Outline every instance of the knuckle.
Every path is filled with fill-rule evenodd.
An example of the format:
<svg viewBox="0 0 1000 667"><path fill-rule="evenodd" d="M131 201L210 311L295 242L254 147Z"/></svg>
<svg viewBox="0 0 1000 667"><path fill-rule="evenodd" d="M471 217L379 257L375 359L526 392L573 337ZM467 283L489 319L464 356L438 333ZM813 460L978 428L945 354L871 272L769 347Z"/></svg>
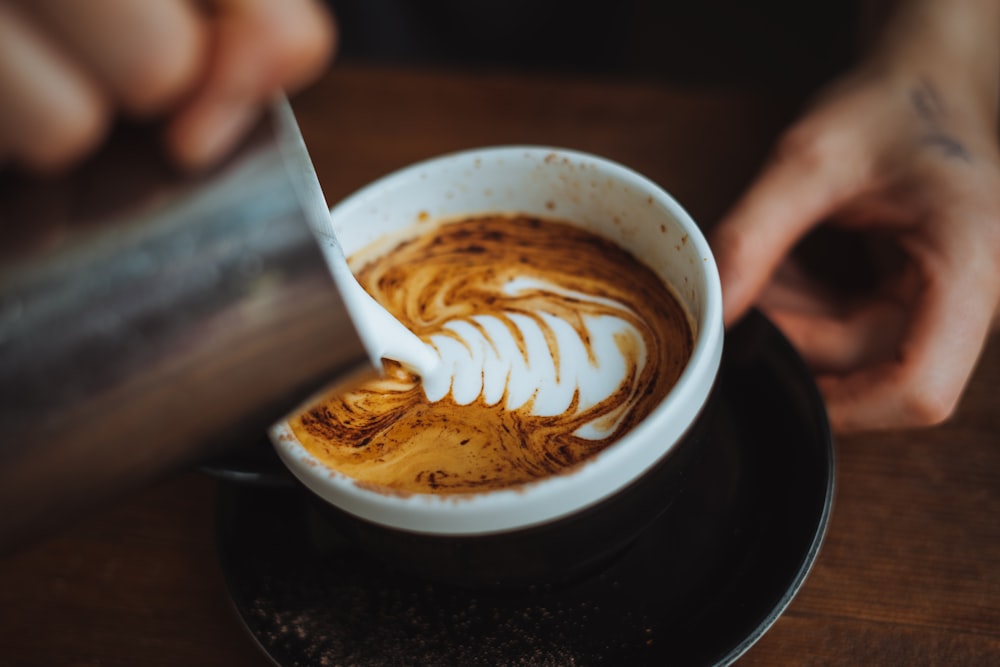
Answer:
<svg viewBox="0 0 1000 667"><path fill-rule="evenodd" d="M43 172L52 172L66 168L83 157L98 145L106 133L109 117L106 107L96 100L76 105L71 112L62 114L49 120L42 136L36 136L23 150L23 159L30 167Z"/></svg>
<svg viewBox="0 0 1000 667"><path fill-rule="evenodd" d="M713 250L720 268L724 270L742 272L755 261L759 252L755 236L747 233L742 228L730 226L724 229L719 229L713 240Z"/></svg>
<svg viewBox="0 0 1000 667"><path fill-rule="evenodd" d="M799 124L788 129L780 136L775 146L774 155L774 160L779 163L789 164L806 171L815 171L829 158L831 150L830 143L825 134L817 131L808 125Z"/></svg>
<svg viewBox="0 0 1000 667"><path fill-rule="evenodd" d="M904 394L902 403L906 421L915 426L933 426L941 424L951 418L957 408L957 397L939 387L915 385L911 384Z"/></svg>
<svg viewBox="0 0 1000 667"><path fill-rule="evenodd" d="M297 87L316 76L332 56L337 40L337 30L332 15L308 4L308 10L284 13L279 21L268 26L269 42L275 69L275 85L283 87Z"/></svg>
<svg viewBox="0 0 1000 667"><path fill-rule="evenodd" d="M206 51L205 36L197 28L175 31L170 40L150 39L130 63L121 88L122 102L132 113L151 114L163 110L187 93L197 81L205 64Z"/></svg>

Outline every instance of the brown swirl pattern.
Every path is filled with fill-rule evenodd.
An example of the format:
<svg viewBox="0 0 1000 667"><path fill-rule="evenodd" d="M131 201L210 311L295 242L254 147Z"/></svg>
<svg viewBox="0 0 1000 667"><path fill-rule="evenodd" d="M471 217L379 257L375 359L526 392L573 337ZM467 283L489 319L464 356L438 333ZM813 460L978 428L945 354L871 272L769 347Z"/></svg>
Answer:
<svg viewBox="0 0 1000 667"><path fill-rule="evenodd" d="M514 486L568 470L607 446L643 419L672 388L691 355L692 337L685 312L659 277L616 244L564 222L520 216L485 216L449 223L404 241L375 258L362 251L352 258L360 282L382 305L425 341L447 334L446 323L487 315L510 321L511 313L539 320L542 312L567 321L586 344L588 333L585 319L610 314L629 319L628 326L641 333L645 353L640 363L634 340L617 340L627 365L626 379L604 399L582 407L576 393L567 410L554 416L533 414L531 402L511 410L503 400L491 403L483 397L459 405L450 394L432 403L417 378L387 360L387 375L348 392L327 396L289 422L298 440L327 466L365 483L399 492L464 493ZM526 279L560 287L561 291L528 289L506 294L504 286ZM580 436L586 425L603 422L608 435L597 439ZM548 347L557 358L560 352L553 336ZM571 293L584 293L593 299L574 298Z"/></svg>

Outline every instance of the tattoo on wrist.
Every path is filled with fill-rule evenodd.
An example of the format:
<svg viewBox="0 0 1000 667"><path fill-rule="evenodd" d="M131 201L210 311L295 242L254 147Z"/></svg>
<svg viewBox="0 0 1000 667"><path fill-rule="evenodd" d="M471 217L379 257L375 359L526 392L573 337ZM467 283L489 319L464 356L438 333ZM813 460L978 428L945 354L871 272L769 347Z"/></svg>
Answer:
<svg viewBox="0 0 1000 667"><path fill-rule="evenodd" d="M947 111L943 101L935 86L928 79L921 79L910 92L910 100L915 112L926 128L926 132L920 139L920 144L941 151L946 157L958 159L967 162L972 162L972 155L962 142L946 131L942 126L942 121L947 118Z"/></svg>

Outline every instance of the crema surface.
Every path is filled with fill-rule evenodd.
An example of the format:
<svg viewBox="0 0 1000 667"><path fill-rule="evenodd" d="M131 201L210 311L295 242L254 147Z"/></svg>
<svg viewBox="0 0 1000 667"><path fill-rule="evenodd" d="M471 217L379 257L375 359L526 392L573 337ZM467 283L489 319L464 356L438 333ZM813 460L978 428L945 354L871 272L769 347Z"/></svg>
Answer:
<svg viewBox="0 0 1000 667"><path fill-rule="evenodd" d="M422 380L387 360L387 374L347 393L328 396L290 422L298 440L324 464L359 481L399 492L469 493L519 485L572 468L615 441L645 417L673 387L692 353L692 335L685 311L659 277L616 244L566 223L527 217L488 216L447 223L403 242L374 258L364 251L352 257L360 283L392 314L434 348L441 361L438 372Z"/></svg>

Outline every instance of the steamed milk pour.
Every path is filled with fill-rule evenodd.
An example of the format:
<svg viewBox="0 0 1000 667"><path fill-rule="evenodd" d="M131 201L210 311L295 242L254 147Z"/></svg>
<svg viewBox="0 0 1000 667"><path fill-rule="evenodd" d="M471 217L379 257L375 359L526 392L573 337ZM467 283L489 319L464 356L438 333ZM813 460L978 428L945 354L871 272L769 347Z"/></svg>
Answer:
<svg viewBox="0 0 1000 667"><path fill-rule="evenodd" d="M0 246L0 507L0 552L96 501L233 446L260 441L272 423L341 373L372 365L333 281L302 202L302 182L316 179L287 102L280 101L226 163L195 177L177 172L163 157L158 136L141 128L120 128L93 159L56 179L44 179L13 173L0 180L0 222L26 237ZM320 192L315 210L330 216Z"/></svg>
<svg viewBox="0 0 1000 667"><path fill-rule="evenodd" d="M288 421L296 439L327 466L357 480L392 492L463 493L514 486L557 474L585 461L632 428L660 402L680 375L692 351L692 336L685 312L663 281L626 251L607 240L566 223L515 215L497 215L446 222L401 241L389 250L379 247L352 255L360 282L395 316L431 348L439 364L423 377L390 364L386 375L347 391L336 390Z"/></svg>
<svg viewBox="0 0 1000 667"><path fill-rule="evenodd" d="M431 348L410 331L365 291L352 274L342 250L331 230L319 235L320 245L350 317L373 364L380 365L383 358L395 361L420 376L430 381L439 365L438 359Z"/></svg>
<svg viewBox="0 0 1000 667"><path fill-rule="evenodd" d="M529 403L532 414L550 416L561 414L572 407L581 412L607 399L625 383L634 381L646 364L646 351L642 333L636 327L637 313L617 302L530 277L516 277L502 286L501 293L514 298L523 294L548 294L557 299L580 304L581 313L571 312L566 320L545 310L495 313L480 312L448 321L424 342L380 304L356 280L332 232L321 245L349 313L372 361L379 364L383 359L393 361L420 378L423 393L432 404L447 398L462 406L478 401L494 406L502 401L507 410L517 410ZM613 432L634 402L628 400L616 409L616 416L583 424L576 433L598 439ZM584 314L594 306L601 306L601 314ZM623 346L634 354L623 355Z"/></svg>

